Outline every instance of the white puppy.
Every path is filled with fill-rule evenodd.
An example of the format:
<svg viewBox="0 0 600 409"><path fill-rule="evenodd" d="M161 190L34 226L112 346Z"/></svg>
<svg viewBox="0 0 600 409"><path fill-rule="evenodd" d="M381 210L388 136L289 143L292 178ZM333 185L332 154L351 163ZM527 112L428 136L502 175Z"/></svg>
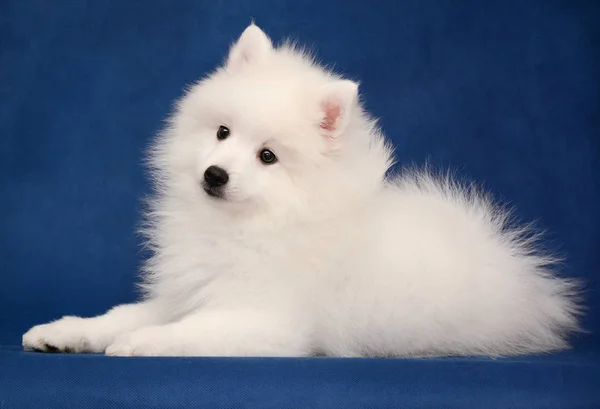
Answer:
<svg viewBox="0 0 600 409"><path fill-rule="evenodd" d="M146 296L141 303L119 306L96 318L65 317L49 324L36 326L23 336L24 348L44 351L103 352L109 355L172 356L306 356L316 354L343 356L505 355L557 350L566 347L566 335L578 329L576 293L572 282L552 275L553 259L536 250L534 239L526 228L509 226L507 213L493 205L485 195L424 171L410 171L396 177L385 177L393 156L374 120L364 112L358 99L357 84L343 79L317 65L309 56L287 44L274 49L269 38L255 25L250 25L231 49L225 65L192 87L181 100L167 128L157 139L150 155L156 189L144 230L153 253L142 276Z"/></svg>

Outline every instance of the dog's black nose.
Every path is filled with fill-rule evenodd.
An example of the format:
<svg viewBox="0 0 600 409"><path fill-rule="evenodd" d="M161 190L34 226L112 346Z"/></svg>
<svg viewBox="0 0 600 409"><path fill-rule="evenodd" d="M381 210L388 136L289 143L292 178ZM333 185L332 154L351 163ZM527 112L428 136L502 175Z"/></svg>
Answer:
<svg viewBox="0 0 600 409"><path fill-rule="evenodd" d="M211 187L219 187L224 185L228 182L229 178L228 173L223 169L214 165L207 168L204 174L204 178L207 184Z"/></svg>

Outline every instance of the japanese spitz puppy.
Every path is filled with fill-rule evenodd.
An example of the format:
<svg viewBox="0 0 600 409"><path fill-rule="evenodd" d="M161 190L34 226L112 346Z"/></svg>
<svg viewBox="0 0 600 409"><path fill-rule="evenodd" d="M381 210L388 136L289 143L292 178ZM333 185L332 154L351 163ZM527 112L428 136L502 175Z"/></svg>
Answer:
<svg viewBox="0 0 600 409"><path fill-rule="evenodd" d="M266 34L251 24L230 49L225 65L189 89L179 103L168 127L157 139L150 154L155 190L144 231L154 253L141 275L146 297L139 303L119 306L96 318L65 317L49 324L35 326L23 336L24 348L43 351L98 352L120 356L295 356L324 355L351 357L364 356L498 355L551 351L567 347L566 336L578 329L574 283L552 275L553 259L536 250L533 236L524 228L511 226L506 212L494 206L486 196L430 172L413 170L392 178L385 175L394 159L390 148L373 119L361 108L357 84L320 67L307 54L288 44L275 48Z"/></svg>

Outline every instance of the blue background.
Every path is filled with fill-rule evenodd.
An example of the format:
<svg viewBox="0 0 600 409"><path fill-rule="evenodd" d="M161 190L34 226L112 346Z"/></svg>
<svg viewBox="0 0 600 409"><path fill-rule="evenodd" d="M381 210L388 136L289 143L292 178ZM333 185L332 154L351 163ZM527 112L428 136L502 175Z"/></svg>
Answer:
<svg viewBox="0 0 600 409"><path fill-rule="evenodd" d="M400 1L230 0L158 0L136 1L112 0L1 0L0 7L0 345L0 400L11 407L38 404L81 407L82 403L124 407L213 404L222 407L243 401L247 406L298 407L319 406L344 407L357 402L373 406L427 406L442 402L450 407L517 407L521 405L599 407L600 355L596 335L600 330L600 114L600 2L579 0L548 1L404 0ZM19 352L20 336L29 327L67 314L95 315L116 304L135 300L135 275L144 255L135 232L143 195L150 193L142 165L144 151L185 86L216 67L252 17L276 42L290 35L313 48L322 61L361 83L361 94L395 146L400 165L429 163L438 168L454 168L460 177L480 182L499 199L516 207L518 216L547 230L547 246L565 256L565 275L584 278L588 311L583 323L592 334L577 340L574 351L542 358L500 360L236 360L170 359L112 360L99 356L57 356Z"/></svg>

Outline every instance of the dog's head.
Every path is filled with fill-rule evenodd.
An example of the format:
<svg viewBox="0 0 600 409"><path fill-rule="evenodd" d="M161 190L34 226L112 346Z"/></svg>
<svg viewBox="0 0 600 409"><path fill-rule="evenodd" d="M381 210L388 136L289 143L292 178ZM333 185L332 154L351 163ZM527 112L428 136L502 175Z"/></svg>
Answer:
<svg viewBox="0 0 600 409"><path fill-rule="evenodd" d="M321 68L306 54L287 44L275 49L265 33L252 23L231 48L226 63L213 74L193 86L180 102L169 129L161 140L155 155L159 176L173 185L186 186L212 205L232 209L247 209L268 208L282 211L310 207L329 198L339 198L349 186L362 180L382 177L388 165L388 152L373 123L362 112L358 103L358 87L356 83L342 79ZM380 150L377 169L363 161L376 149Z"/></svg>

